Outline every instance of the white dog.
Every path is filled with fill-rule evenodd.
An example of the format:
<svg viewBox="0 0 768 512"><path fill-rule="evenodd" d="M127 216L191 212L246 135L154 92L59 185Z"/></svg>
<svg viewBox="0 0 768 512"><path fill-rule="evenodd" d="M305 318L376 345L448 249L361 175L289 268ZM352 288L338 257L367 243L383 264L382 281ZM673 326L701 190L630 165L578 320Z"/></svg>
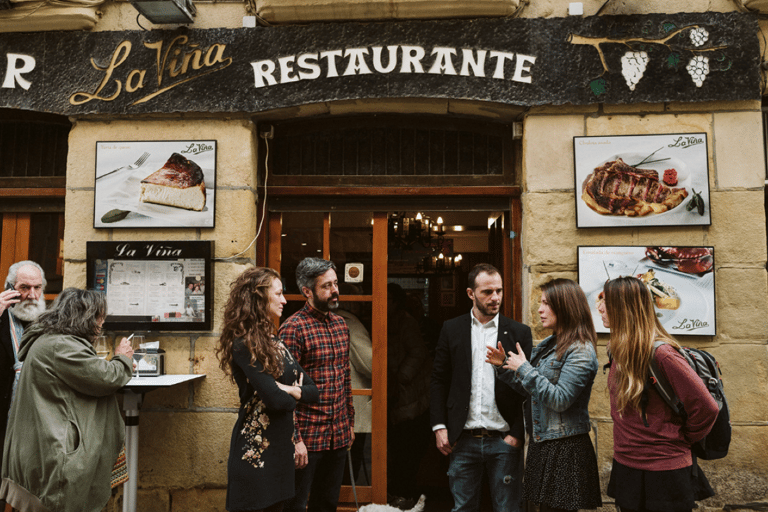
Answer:
<svg viewBox="0 0 768 512"><path fill-rule="evenodd" d="M359 508L358 512L423 512L425 505L425 495L421 495L419 499L413 508L407 511L401 511L401 509L385 504L373 504L373 503L362 506L364 507Z"/></svg>

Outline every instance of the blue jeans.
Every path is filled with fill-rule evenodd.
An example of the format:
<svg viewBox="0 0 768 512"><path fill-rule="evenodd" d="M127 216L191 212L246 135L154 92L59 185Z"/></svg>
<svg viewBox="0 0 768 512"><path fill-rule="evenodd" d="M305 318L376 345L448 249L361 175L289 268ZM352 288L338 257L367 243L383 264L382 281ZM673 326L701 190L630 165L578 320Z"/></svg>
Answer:
<svg viewBox="0 0 768 512"><path fill-rule="evenodd" d="M347 448L340 449L312 452L308 451L308 463L306 467L295 471L295 495L293 499L286 501L284 512L336 512L344 471L347 453Z"/></svg>
<svg viewBox="0 0 768 512"><path fill-rule="evenodd" d="M477 438L463 433L454 447L450 458L448 474L450 487L454 500L453 512L478 512L480 508L481 481L484 471L488 477L492 503L494 512L521 512L523 466L522 461L522 450L509 445L499 436Z"/></svg>

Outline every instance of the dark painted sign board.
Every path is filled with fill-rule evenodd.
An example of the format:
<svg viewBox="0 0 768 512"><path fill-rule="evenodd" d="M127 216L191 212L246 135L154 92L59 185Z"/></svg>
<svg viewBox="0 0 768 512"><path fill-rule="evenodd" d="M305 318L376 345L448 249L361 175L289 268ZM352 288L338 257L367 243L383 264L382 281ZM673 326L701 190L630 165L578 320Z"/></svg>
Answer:
<svg viewBox="0 0 768 512"><path fill-rule="evenodd" d="M439 98L476 100L524 106L558 104L690 102L721 100L756 100L761 97L759 30L756 16L738 13L685 13L540 19L491 19L322 24L260 28L163 31L0 33L0 106L72 115L97 113L136 114L158 112L253 112L328 101L376 98Z"/></svg>
<svg viewBox="0 0 768 512"><path fill-rule="evenodd" d="M92 242L87 244L87 276L88 288L105 293L108 306L108 312L104 325L105 330L162 331L210 331L212 326L213 278L211 261L213 253L213 241L124 241Z"/></svg>

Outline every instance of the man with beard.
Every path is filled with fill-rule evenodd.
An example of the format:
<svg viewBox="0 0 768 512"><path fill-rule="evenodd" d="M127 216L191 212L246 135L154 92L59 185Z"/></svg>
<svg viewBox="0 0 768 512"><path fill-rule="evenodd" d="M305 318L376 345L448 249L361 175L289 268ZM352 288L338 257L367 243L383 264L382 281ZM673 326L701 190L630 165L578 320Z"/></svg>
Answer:
<svg viewBox="0 0 768 512"><path fill-rule="evenodd" d="M518 342L529 360L532 346L532 336L530 328L499 314L502 297L502 279L497 269L488 264L478 264L469 272L467 293L473 305L469 313L444 323L435 353L430 390L430 416L438 450L449 457L449 484L454 500L453 512L477 512L480 507L481 478L484 472L488 475L493 512L519 512L521 503L522 457L524 434L522 396L496 378L494 366L485 362L487 347L501 343L505 352L515 351Z"/></svg>
<svg viewBox="0 0 768 512"><path fill-rule="evenodd" d="M307 301L304 307L286 320L279 329L279 336L302 367L318 386L320 397L318 404L297 406L295 437L296 495L285 506L286 511L295 512L308 512L336 512L347 452L354 440L354 411L352 397L349 358L349 330L343 318L331 311L338 308L339 300L338 282L335 265L329 261L317 258L304 258L296 268L296 282Z"/></svg>
<svg viewBox="0 0 768 512"><path fill-rule="evenodd" d="M45 311L46 304L43 295L46 282L42 266L32 261L21 261L11 265L5 283L5 290L0 293L0 356L0 443L4 440L9 412L15 391L17 379L22 366L17 357L18 347L25 328Z"/></svg>

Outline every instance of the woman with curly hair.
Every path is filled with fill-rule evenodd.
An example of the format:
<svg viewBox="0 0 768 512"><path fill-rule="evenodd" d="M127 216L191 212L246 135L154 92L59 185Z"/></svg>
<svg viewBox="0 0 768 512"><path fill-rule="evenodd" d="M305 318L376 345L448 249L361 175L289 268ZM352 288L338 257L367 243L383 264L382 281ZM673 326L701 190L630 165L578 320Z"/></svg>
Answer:
<svg viewBox="0 0 768 512"><path fill-rule="evenodd" d="M608 381L614 437L614 458L607 494L614 498L621 512L679 512L696 508L695 502L715 494L701 470L693 466L691 444L701 439L709 432L718 415L718 406L699 377L678 351L680 347L658 321L650 293L642 281L633 277L620 277L605 283L603 300L597 305L604 325L610 329L609 350L612 360ZM646 385L652 356L666 377L686 410L687 420L681 420L652 386ZM653 355L653 347L656 341L662 342Z"/></svg>
<svg viewBox="0 0 768 512"><path fill-rule="evenodd" d="M226 507L228 511L260 511L279 512L283 507L283 503L294 496L294 427L293 412L298 401L315 403L318 399L318 389L275 334L276 328L273 319L279 318L286 302L279 273L269 268L252 267L243 272L231 285L230 295L224 311L224 325L216 350L221 368L239 388L240 410L232 435L228 465L228 481Z"/></svg>

